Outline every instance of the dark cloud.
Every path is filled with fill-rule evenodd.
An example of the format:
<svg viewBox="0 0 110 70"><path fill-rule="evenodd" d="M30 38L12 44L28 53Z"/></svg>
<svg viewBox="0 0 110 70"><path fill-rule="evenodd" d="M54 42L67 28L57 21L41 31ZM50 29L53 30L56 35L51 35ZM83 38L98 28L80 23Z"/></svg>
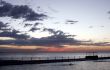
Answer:
<svg viewBox="0 0 110 70"><path fill-rule="evenodd" d="M6 45L10 44L11 45L22 45L23 46L28 45L29 47L29 45L33 46L31 45L38 46L46 46L50 47L48 46L61 47L65 47L62 45L86 45L90 46L88 45L101 46L110 46L110 43L108 42L94 43L93 44L91 40L87 41L83 41L74 39L74 36L76 35L72 35L65 33L64 32L60 30L56 30L52 29L44 28L44 31L47 31L51 33L53 35L49 36L40 38L32 38L28 39L30 38L26 35L24 34L19 34L19 31L13 30L15 31L9 32L4 32L0 33L0 36L3 36L16 38L16 40L8 40L0 41L0 45L4 45L2 44ZM33 30L35 29L31 30L31 31L35 31Z"/></svg>
<svg viewBox="0 0 110 70"><path fill-rule="evenodd" d="M46 46L44 47L48 46L46 47L53 47L51 46L58 47L65 47L62 45L84 45L91 46L89 45L98 46L110 46L110 42L106 42L92 43L87 43L84 41L80 41L72 38L68 38L64 36L52 36L54 35L46 37L40 38L36 38L26 39L28 40L23 39L9 40L0 40L0 45L12 45L25 46Z"/></svg>
<svg viewBox="0 0 110 70"><path fill-rule="evenodd" d="M7 32L9 31L0 32L0 37L11 37L17 39L25 39L29 38L29 36L25 34L21 34L20 32L16 30L12 30L12 31Z"/></svg>
<svg viewBox="0 0 110 70"><path fill-rule="evenodd" d="M67 34L60 30L56 30L49 28L44 28L43 30L44 32L47 31L52 34L51 36L39 38L33 38L29 39L28 40L29 36L25 34L22 34L22 32L18 30L10 28L12 29L8 31L6 31L0 30L3 32L0 32L0 37L11 37L17 39L15 40L8 40L0 41L0 44L4 44L19 45L43 45L41 46L50 45L55 45L59 47L60 47L65 44L72 44L70 43L75 44L79 42L80 41L78 41L73 38L71 38L72 35ZM24 18L26 20L30 21L37 20L41 20L45 18L46 16L47 18L47 16L43 14L39 14L35 12L30 8L26 5L13 5L9 3L7 3L4 1L2 1L0 7L0 17L10 17L14 19ZM28 30L33 32L37 30L40 30L40 28L36 27L41 24L43 23L39 23L37 22L33 24L27 23L22 24L25 26L23 27L30 27L30 30ZM9 24L5 24L1 22L0 24L1 24L0 28L2 28L7 29L8 27L7 25ZM76 21L67 21L72 23Z"/></svg>
<svg viewBox="0 0 110 70"><path fill-rule="evenodd" d="M33 27L28 31L36 32L34 31L40 30L40 28L34 27Z"/></svg>
<svg viewBox="0 0 110 70"><path fill-rule="evenodd" d="M4 23L0 21L0 31L9 31L11 29L7 28L9 26L8 23L5 23L4 25Z"/></svg>
<svg viewBox="0 0 110 70"><path fill-rule="evenodd" d="M27 23L23 26L25 27L29 27L33 25L34 24Z"/></svg>
<svg viewBox="0 0 110 70"><path fill-rule="evenodd" d="M87 40L89 41L82 41L81 44L83 45L92 46L90 45L97 46L110 46L110 42L99 42L93 43L93 41L91 40Z"/></svg>
<svg viewBox="0 0 110 70"><path fill-rule="evenodd" d="M24 18L25 20L24 21L29 21L42 20L46 17L48 16L42 13L41 14L39 13L34 12L33 10L26 5L13 5L4 1L1 1L0 6L0 17L11 17L11 18L15 20L13 21L18 21L16 19ZM26 39L30 37L26 34L24 33L22 33L22 31L18 30L10 25L12 24L10 22L9 24L7 23L0 22L0 37L11 37L17 39ZM23 22L23 24L19 23L23 26L24 24L24 27L29 27L29 31L32 31L33 32L37 30L39 30L41 29L35 26L39 26L37 25L41 24L43 23L37 23L37 22L33 24L31 23L25 23Z"/></svg>
<svg viewBox="0 0 110 70"><path fill-rule="evenodd" d="M51 34L53 35L46 37L45 37L38 39L32 39L32 42L36 43L34 44L45 45L55 45L60 46L64 44L78 44L79 41L74 39L75 38L71 38L75 36L76 35L72 35L62 32L64 31L59 30L55 30L50 28L44 28L43 31L46 31L50 33Z"/></svg>
<svg viewBox="0 0 110 70"><path fill-rule="evenodd" d="M19 31L11 28L10 29L8 24L10 23L6 23L0 22L0 37L9 37L19 39L25 39L29 38L29 36L25 34L23 34Z"/></svg>
<svg viewBox="0 0 110 70"><path fill-rule="evenodd" d="M67 45L68 43L68 45L72 44L77 45L81 42L77 40L76 41L73 37L76 35L71 35L67 34L60 30L56 30L52 29L44 28L43 31L47 31L51 33L53 35L49 36L40 38L31 38L27 40L22 40L24 39L20 40L22 39L18 40L19 39L15 40L14 40L6 42L7 44L10 43L8 44L21 45L34 45L47 46L53 45L54 46L60 47L65 44ZM33 29L30 31L34 31L34 27ZM17 36L15 35L11 36L13 37ZM9 36L11 35L5 34Z"/></svg>
<svg viewBox="0 0 110 70"><path fill-rule="evenodd" d="M0 28L6 28L7 26L7 24L4 24L4 23L0 21Z"/></svg>
<svg viewBox="0 0 110 70"><path fill-rule="evenodd" d="M7 28L10 26L6 23L5 24L2 22L0 22L0 37L11 37L17 39L15 40L0 40L0 45L2 44L7 45L11 44L9 45L34 45L39 46L37 45L44 46L49 46L53 45L59 47L63 47L63 45L90 45L103 46L101 45L105 46L110 44L106 42L102 43L98 43L90 44L82 43L86 41L82 41L74 39L74 36L76 35L71 35L64 32L60 30L56 30L51 28L45 28L43 29L44 33L46 31L50 33L52 35L50 36L39 38L30 38L29 40L29 36L25 34L22 34L22 32L18 30L14 29ZM0 6L0 17L10 17L16 19L23 18L28 21L38 20L42 20L46 17L48 17L44 14L39 14L35 12L30 8L26 5L13 5L9 3L7 3L4 1L3 0ZM24 27L31 27L29 31L32 31L33 32L37 30L40 30L40 28L36 27L40 24L42 23L37 23L37 22L34 24L26 23L25 22ZM73 24L79 21L68 20L67 19L66 24ZM92 27L93 26L89 27L92 28ZM86 42L88 42L87 40Z"/></svg>
<svg viewBox="0 0 110 70"><path fill-rule="evenodd" d="M78 22L79 21L68 20L67 19L66 24L74 24Z"/></svg>
<svg viewBox="0 0 110 70"><path fill-rule="evenodd" d="M34 27L39 26L37 25L42 25L42 23L40 23L36 22L34 25Z"/></svg>
<svg viewBox="0 0 110 70"><path fill-rule="evenodd" d="M52 46L60 47L65 44L78 44L78 41L71 38L67 38L64 36L48 36L50 37L45 37L38 39L40 38L34 38L26 40L18 39L20 40L16 39L18 40L4 40L0 41L0 44L4 45L2 44L9 45L7 44L14 45L24 45L22 46L26 45L30 46L29 45L44 46L49 46L47 47L54 45Z"/></svg>
<svg viewBox="0 0 110 70"><path fill-rule="evenodd" d="M31 27L31 26L33 27L30 29L34 28L39 25L42 25L42 23L37 22L33 24L31 23L26 23L25 22L24 27Z"/></svg>
<svg viewBox="0 0 110 70"><path fill-rule="evenodd" d="M30 41L29 43L28 40L18 39L14 40L0 40L0 45L20 45L24 46L25 45L29 45Z"/></svg>
<svg viewBox="0 0 110 70"><path fill-rule="evenodd" d="M101 42L97 43L94 43L94 45L99 46L110 46L110 42Z"/></svg>
<svg viewBox="0 0 110 70"><path fill-rule="evenodd" d="M13 5L9 3L7 3L4 1L2 1L0 7L0 17L10 17L15 19L24 18L26 19L24 20L31 21L38 20L42 20L46 17L48 17L46 15L42 13L43 14L40 14L35 12L30 8L26 5Z"/></svg>
<svg viewBox="0 0 110 70"><path fill-rule="evenodd" d="M50 34L57 35L65 35L67 33L64 33L64 32L60 30L56 30L51 28L44 28L43 31L46 31L50 33ZM76 35L72 35L70 36L74 36Z"/></svg>
<svg viewBox="0 0 110 70"><path fill-rule="evenodd" d="M57 32L53 29L49 28L44 28L43 30L44 32L47 31L51 34L51 33L54 34Z"/></svg>
<svg viewBox="0 0 110 70"><path fill-rule="evenodd" d="M47 40L45 41L49 44L50 43L51 44L58 45L71 44L76 44L80 41L78 41L72 38L70 38L70 36L63 34L59 34L57 35L53 35L42 39Z"/></svg>
<svg viewBox="0 0 110 70"><path fill-rule="evenodd" d="M15 40L1 41L1 44L6 44L21 45L39 45L43 46L50 45L55 45L59 47L62 45L67 44L78 44L79 41L78 41L73 38L70 38L75 36L76 35L71 35L67 34L60 30L56 30L47 28L44 28L43 31L47 31L51 33L53 35L49 36L40 38L32 38L28 39L27 38L29 38L27 35L23 34L19 34L20 32L16 30L13 30L9 32L2 32L1 31L0 36L4 37L2 36L7 37L12 37L17 39ZM35 31L40 29L41 28L34 27L29 30L33 32ZM27 39L26 41L25 39Z"/></svg>

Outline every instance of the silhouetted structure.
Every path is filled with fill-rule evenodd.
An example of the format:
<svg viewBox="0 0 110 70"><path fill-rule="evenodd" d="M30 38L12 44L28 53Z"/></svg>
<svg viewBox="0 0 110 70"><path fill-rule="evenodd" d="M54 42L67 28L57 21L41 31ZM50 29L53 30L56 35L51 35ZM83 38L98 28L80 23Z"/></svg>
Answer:
<svg viewBox="0 0 110 70"><path fill-rule="evenodd" d="M39 64L48 63L52 63L65 62L79 61L84 61L95 60L99 60L110 59L110 57L105 57L91 56L85 56L85 58L73 58L75 59L71 58L65 59L66 58L61 59L57 59L55 56L55 59L47 59L43 60L41 59L37 60L33 60L31 56L31 59L29 60L0 60L0 66L7 65L16 65L29 64Z"/></svg>
<svg viewBox="0 0 110 70"><path fill-rule="evenodd" d="M87 55L87 53L85 59L90 60L97 60L98 59L98 55L93 52L92 55Z"/></svg>

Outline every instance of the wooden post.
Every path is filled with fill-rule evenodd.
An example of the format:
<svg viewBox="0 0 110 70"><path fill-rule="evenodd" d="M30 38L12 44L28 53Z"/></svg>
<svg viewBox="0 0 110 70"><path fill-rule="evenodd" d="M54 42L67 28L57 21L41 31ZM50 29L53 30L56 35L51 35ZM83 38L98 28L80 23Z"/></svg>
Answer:
<svg viewBox="0 0 110 70"><path fill-rule="evenodd" d="M49 57L47 57L47 60L49 60Z"/></svg>
<svg viewBox="0 0 110 70"><path fill-rule="evenodd" d="M22 60L25 58L21 57L21 61Z"/></svg>
<svg viewBox="0 0 110 70"><path fill-rule="evenodd" d="M56 56L55 59L56 61Z"/></svg>
<svg viewBox="0 0 110 70"><path fill-rule="evenodd" d="M102 55L101 56L102 58Z"/></svg>
<svg viewBox="0 0 110 70"><path fill-rule="evenodd" d="M86 55L87 57L87 53L86 51Z"/></svg>
<svg viewBox="0 0 110 70"><path fill-rule="evenodd" d="M11 60L13 60L13 57L11 57Z"/></svg>
<svg viewBox="0 0 110 70"><path fill-rule="evenodd" d="M32 56L31 59L32 61Z"/></svg>
<svg viewBox="0 0 110 70"><path fill-rule="evenodd" d="M68 55L68 59L69 61L69 57Z"/></svg>
<svg viewBox="0 0 110 70"><path fill-rule="evenodd" d="M75 57L74 55L74 59L75 61Z"/></svg>
<svg viewBox="0 0 110 70"><path fill-rule="evenodd" d="M80 55L79 58L80 60Z"/></svg>
<svg viewBox="0 0 110 70"><path fill-rule="evenodd" d="M93 56L95 56L95 53L93 51Z"/></svg>
<svg viewBox="0 0 110 70"><path fill-rule="evenodd" d="M40 59L42 58L38 57L39 60L42 60Z"/></svg>
<svg viewBox="0 0 110 70"><path fill-rule="evenodd" d="M62 55L62 61L64 57Z"/></svg>
<svg viewBox="0 0 110 70"><path fill-rule="evenodd" d="M69 55L68 57L68 62L69 60Z"/></svg>

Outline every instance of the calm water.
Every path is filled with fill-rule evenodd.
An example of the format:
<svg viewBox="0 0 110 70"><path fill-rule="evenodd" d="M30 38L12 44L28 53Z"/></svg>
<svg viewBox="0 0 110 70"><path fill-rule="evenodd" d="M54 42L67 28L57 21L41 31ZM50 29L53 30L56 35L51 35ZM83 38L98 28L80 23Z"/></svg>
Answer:
<svg viewBox="0 0 110 70"><path fill-rule="evenodd" d="M32 64L30 65L31 64L25 65L19 65L5 66L0 66L0 70L110 70L110 60L103 60L101 61L86 61L72 62L55 63L43 64ZM9 59L7 58L12 57L19 58L20 60L20 57L26 57L23 59L27 59L29 57L42 57L46 59L47 57L51 58L51 59L55 57L59 57L60 58L61 56L65 56L65 58L69 56L70 57L74 57L74 55L77 59L80 55L80 58L85 56L87 54L83 53L34 53L28 54L30 53L25 54L21 54L15 53L17 54L2 54L1 53L0 58L5 58ZM101 55L105 56L109 56L110 54L108 53L98 53L98 56L103 56ZM74 65L69 65L71 63Z"/></svg>

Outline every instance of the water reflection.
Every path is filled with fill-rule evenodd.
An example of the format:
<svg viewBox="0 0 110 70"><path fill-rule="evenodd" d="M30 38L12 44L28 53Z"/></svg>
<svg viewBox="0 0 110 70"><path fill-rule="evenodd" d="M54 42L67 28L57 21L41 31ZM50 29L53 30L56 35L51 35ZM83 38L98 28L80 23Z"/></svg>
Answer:
<svg viewBox="0 0 110 70"><path fill-rule="evenodd" d="M68 65L70 64L70 62L62 63L56 63L42 64L38 64L24 65L20 65L6 66L2 66L1 65L0 70L110 70L110 62L101 62L87 61L82 61L78 62L72 62L72 65Z"/></svg>

